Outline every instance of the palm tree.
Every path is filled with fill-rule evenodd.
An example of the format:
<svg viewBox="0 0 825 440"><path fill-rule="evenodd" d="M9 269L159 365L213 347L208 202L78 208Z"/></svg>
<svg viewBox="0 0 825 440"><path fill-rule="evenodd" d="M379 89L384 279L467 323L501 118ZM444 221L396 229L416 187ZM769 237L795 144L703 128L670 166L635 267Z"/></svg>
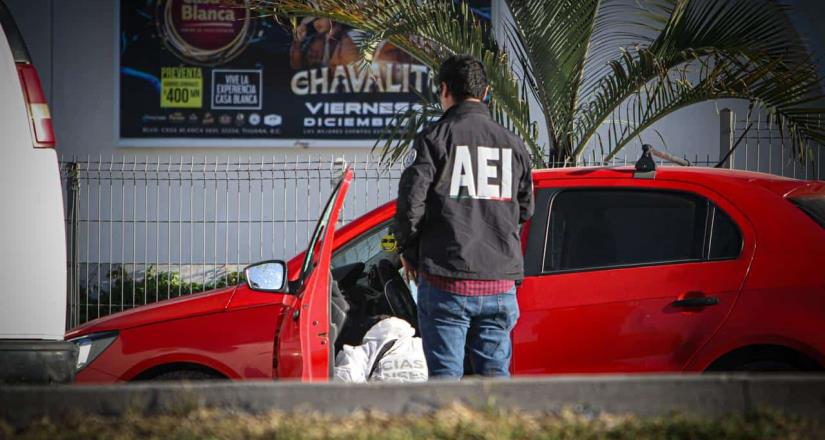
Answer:
<svg viewBox="0 0 825 440"><path fill-rule="evenodd" d="M743 99L782 128L781 133L790 140L797 158L805 159L811 152L811 143L825 141L825 130L818 122L825 109L819 81L811 56L787 19L788 6L777 0L506 0L511 16L498 35L484 27L463 2L444 0L253 0L250 7L260 14L292 18L309 15L325 17L363 30L367 36L358 42L367 60L379 41L388 40L434 70L445 55L467 52L481 59L487 71L493 95L492 112L496 119L518 134L530 150L537 166L548 166L548 151L554 151L553 163L574 164L589 145L598 145L607 161L656 122L678 110L700 102L728 98ZM404 153L418 129L441 110L430 101L422 108L398 117L410 122L384 138L384 158L393 162ZM539 144L540 130L551 145ZM530 101L541 111L531 115Z"/></svg>

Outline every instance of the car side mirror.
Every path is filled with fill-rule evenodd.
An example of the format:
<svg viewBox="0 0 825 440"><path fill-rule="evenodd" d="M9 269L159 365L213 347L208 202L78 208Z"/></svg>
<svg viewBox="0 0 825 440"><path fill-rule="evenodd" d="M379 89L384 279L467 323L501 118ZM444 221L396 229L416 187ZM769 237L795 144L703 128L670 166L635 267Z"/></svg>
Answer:
<svg viewBox="0 0 825 440"><path fill-rule="evenodd" d="M253 290L265 292L285 293L288 291L287 272L287 267L286 263L282 261L273 260L255 263L245 268L244 273L248 287Z"/></svg>

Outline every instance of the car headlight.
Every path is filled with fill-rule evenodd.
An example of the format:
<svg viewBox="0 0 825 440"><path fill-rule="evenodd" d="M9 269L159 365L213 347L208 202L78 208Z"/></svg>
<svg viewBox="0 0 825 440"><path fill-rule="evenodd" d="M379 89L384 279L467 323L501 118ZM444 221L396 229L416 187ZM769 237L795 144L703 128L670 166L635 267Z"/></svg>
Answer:
<svg viewBox="0 0 825 440"><path fill-rule="evenodd" d="M69 341L75 344L78 348L78 354L76 370L79 371L96 359L101 354L115 341L118 335L117 332L101 332L80 337Z"/></svg>

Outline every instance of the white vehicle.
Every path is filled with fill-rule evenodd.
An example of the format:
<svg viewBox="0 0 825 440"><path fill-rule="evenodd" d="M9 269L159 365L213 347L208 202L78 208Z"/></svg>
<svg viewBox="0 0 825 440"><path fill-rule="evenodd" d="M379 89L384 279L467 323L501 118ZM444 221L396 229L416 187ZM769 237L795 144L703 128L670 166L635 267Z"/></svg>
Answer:
<svg viewBox="0 0 825 440"><path fill-rule="evenodd" d="M74 345L63 341L66 318L66 248L62 194L52 121L40 81L18 29L5 5L0 1L0 383L57 383L73 381L77 352Z"/></svg>

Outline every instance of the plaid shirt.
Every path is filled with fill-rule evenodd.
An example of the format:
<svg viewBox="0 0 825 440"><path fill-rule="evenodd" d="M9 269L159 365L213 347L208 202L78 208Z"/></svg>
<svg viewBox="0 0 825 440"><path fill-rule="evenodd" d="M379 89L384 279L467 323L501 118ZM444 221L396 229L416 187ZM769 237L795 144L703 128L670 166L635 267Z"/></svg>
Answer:
<svg viewBox="0 0 825 440"><path fill-rule="evenodd" d="M515 286L514 280L481 280L461 279L442 277L421 272L420 275L426 282L435 288L458 295L465 296L483 296L500 294L508 291Z"/></svg>

